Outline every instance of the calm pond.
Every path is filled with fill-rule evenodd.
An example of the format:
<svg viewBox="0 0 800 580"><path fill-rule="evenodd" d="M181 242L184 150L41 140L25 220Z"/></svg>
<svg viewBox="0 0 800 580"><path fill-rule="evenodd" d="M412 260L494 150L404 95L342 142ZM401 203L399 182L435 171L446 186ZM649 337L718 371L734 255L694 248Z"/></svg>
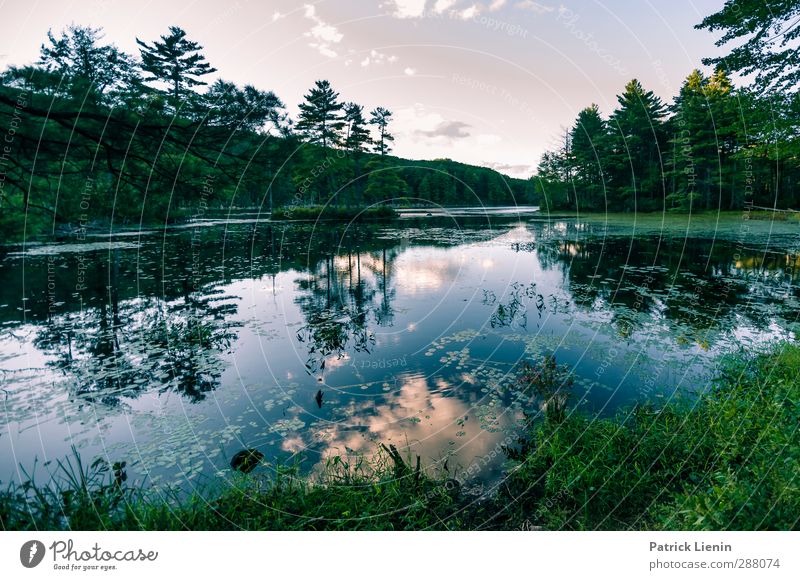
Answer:
<svg viewBox="0 0 800 580"><path fill-rule="evenodd" d="M706 384L720 355L792 335L799 329L800 225L738 218L630 217L555 218L506 210L488 212L410 212L394 223L370 225L279 223L244 214L164 229L70 238L36 245L2 247L0 251L1 388L0 481L46 480L75 445L87 465L95 457L127 462L129 481L155 485L202 486L230 476L230 457L246 447L260 450L269 466L297 462L308 472L330 455L372 454L380 443L409 446L433 472L444 467L479 483L497 478L503 467L502 443L513 441L527 401L515 384L517 365L551 353L574 374L570 408L606 415L638 402L689 396Z"/></svg>

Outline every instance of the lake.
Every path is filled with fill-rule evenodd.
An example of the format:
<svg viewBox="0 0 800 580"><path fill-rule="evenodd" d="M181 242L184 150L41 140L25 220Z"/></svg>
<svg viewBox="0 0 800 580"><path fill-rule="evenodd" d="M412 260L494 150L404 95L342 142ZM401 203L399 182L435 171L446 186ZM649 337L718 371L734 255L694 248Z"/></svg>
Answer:
<svg viewBox="0 0 800 580"><path fill-rule="evenodd" d="M502 445L513 444L525 411L542 404L523 396L516 379L520 364L550 354L572 375L570 410L607 416L636 404L691 396L707 386L721 355L792 336L799 329L800 227L795 223L745 220L737 216L602 216L551 218L530 209L407 211L401 219L385 224L275 223L251 213L221 215L177 227L106 234L78 234L36 244L0 248L0 298L3 422L0 434L0 482L47 479L75 445L85 464L97 457L126 462L130 482L189 489L230 478L230 458L241 449L256 448L266 456L262 472L295 462L308 473L335 455L373 454L381 442L418 456L433 473L443 470L474 483L495 481L503 470Z"/></svg>

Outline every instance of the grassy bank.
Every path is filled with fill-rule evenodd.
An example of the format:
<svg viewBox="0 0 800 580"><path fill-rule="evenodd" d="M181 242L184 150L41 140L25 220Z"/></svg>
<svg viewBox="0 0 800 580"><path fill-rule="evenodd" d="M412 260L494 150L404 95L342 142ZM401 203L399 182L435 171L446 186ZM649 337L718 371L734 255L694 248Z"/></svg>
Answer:
<svg viewBox="0 0 800 580"><path fill-rule="evenodd" d="M639 406L610 419L595 419L565 410L554 387L564 382L559 372L536 374L527 386L550 402L547 413L531 413L527 430L509 453L509 475L490 493L478 498L462 490L457 481L433 478L391 448L384 448L372 462L334 458L313 481L285 467L268 476L240 476L224 491L178 499L126 488L118 466L66 466L59 487L13 486L0 494L0 518L4 529L534 529L797 529L800 515L800 347L784 343L766 355L730 357L709 393L692 402L670 403L663 407Z"/></svg>
<svg viewBox="0 0 800 580"><path fill-rule="evenodd" d="M339 221L368 220L372 221L393 219L398 216L397 212L389 206L380 205L378 206L362 207L316 206L283 207L274 209L270 217L274 220L322 220Z"/></svg>
<svg viewBox="0 0 800 580"><path fill-rule="evenodd" d="M658 211L650 212L618 212L555 210L548 212L546 208L541 208L539 212L541 216L551 219L562 218L575 218L596 221L602 221L606 220L612 223L619 221L630 222L636 220L646 224L660 224L658 223L709 226L721 222L753 220L758 221L800 223L800 212L753 210L748 211L742 210L707 211L685 212Z"/></svg>

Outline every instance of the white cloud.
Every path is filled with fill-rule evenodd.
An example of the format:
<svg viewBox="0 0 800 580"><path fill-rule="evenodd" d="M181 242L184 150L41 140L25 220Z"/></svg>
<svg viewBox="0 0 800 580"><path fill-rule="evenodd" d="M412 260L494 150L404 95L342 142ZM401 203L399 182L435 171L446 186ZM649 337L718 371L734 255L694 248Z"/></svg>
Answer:
<svg viewBox="0 0 800 580"><path fill-rule="evenodd" d="M457 0L437 0L434 5L433 9L435 13L440 14L444 12L450 8L455 4Z"/></svg>
<svg viewBox="0 0 800 580"><path fill-rule="evenodd" d="M286 16L278 11L275 11L272 16L272 22L275 22L285 17Z"/></svg>
<svg viewBox="0 0 800 580"><path fill-rule="evenodd" d="M468 121L445 117L449 112L438 112L419 103L414 106L394 109L393 122L392 126L396 137L394 153L401 157L420 159L448 158L467 163L494 167L508 174L521 177L528 177L531 172L529 158L534 157L530 152L504 134L495 134L491 127Z"/></svg>
<svg viewBox="0 0 800 580"><path fill-rule="evenodd" d="M414 76L416 73L417 72L415 68L408 67L404 69L404 73L408 76Z"/></svg>
<svg viewBox="0 0 800 580"><path fill-rule="evenodd" d="M473 4L473 5L459 12L459 17L465 20L472 19L480 13L480 9L477 4Z"/></svg>
<svg viewBox="0 0 800 580"><path fill-rule="evenodd" d="M425 145L441 144L463 139L470 136L470 125L464 122L447 119L437 112L429 111L424 105L417 103L412 107L395 110L394 121L395 131L398 135L402 135L411 142L419 143Z"/></svg>
<svg viewBox="0 0 800 580"><path fill-rule="evenodd" d="M542 4L538 2L531 0L523 0L516 3L515 7L519 9L526 10L539 14L542 14L554 11L554 7Z"/></svg>
<svg viewBox="0 0 800 580"><path fill-rule="evenodd" d="M325 22L316 14L315 6L306 4L304 7L304 13L305 17L313 21L315 25L303 35L314 40L308 44L311 47L317 49L319 53L326 57L333 58L337 56L336 52L332 47L333 44L337 44L342 40L343 36L336 27Z"/></svg>
<svg viewBox="0 0 800 580"><path fill-rule="evenodd" d="M500 9L501 8L506 4L506 0L495 0L489 5L489 10L493 12Z"/></svg>
<svg viewBox="0 0 800 580"><path fill-rule="evenodd" d="M469 128L472 127L468 124L460 121L447 121L443 120L431 129L427 130L417 129L415 134L429 138L439 138L447 140L462 139L466 138L470 136Z"/></svg>
<svg viewBox="0 0 800 580"><path fill-rule="evenodd" d="M393 16L400 18L418 18L422 16L425 10L426 0L391 0L394 6Z"/></svg>
<svg viewBox="0 0 800 580"><path fill-rule="evenodd" d="M386 62L393 63L397 61L397 57L394 55L389 55L376 50L372 49L367 57L364 58L360 63L362 67L366 67L372 64L377 65L381 65Z"/></svg>
<svg viewBox="0 0 800 580"><path fill-rule="evenodd" d="M501 173L514 177L526 178L533 174L535 169L533 165L522 163L518 164L498 162L484 161L479 164L495 170Z"/></svg>

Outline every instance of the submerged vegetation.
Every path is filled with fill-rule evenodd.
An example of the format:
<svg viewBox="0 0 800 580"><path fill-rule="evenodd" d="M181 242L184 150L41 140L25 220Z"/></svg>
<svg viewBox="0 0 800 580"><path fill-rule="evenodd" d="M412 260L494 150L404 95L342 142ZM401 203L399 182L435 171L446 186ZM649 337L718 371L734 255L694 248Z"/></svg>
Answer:
<svg viewBox="0 0 800 580"><path fill-rule="evenodd" d="M392 446L382 446L370 461L360 456L332 457L318 475L303 478L295 466L276 466L269 475L233 475L224 489L189 496L160 494L126 486L124 463L110 465L100 459L85 467L78 458L60 465L60 476L46 486L32 482L0 491L0 522L4 529L145 529L149 530L260 529L702 529L724 530L797 529L800 510L800 449L798 442L800 386L800 346L787 342L756 356L739 355L725 360L715 384L697 399L634 407L611 419L597 419L566 408L564 391L571 378L550 358L521 370L520 387L531 390L527 426L516 445L507 451L509 462L506 477L488 493L474 494L454 476L431 475Z"/></svg>
<svg viewBox="0 0 800 580"><path fill-rule="evenodd" d="M68 234L73 242L2 248L7 282L0 294L0 317L13 334L7 362L35 351L45 368L11 367L9 432L23 433L34 408L72 433L89 408L102 431L138 396L175 394L188 427L170 439L152 427L153 405L141 403L130 434L149 433L136 462L80 457L81 430L68 460L57 460L49 482L24 473L23 482L0 484L0 529L215 530L219 529L390 530L797 529L800 525L800 345L787 341L759 354L745 350L723 358L711 383L665 401L675 387L661 373L700 357L708 365L732 345L761 344L749 335L796 338L800 182L798 4L786 2L767 12L756 0L732 0L697 26L723 32L718 44L736 41L731 55L702 61L714 70L692 70L671 104L631 79L605 117L596 104L583 109L557 149L543 155L536 177L526 181L446 159L408 161L392 155L392 111L347 101L325 80L317 80L300 102L295 120L274 92L207 77L217 71L186 32L172 25L160 40L137 40L137 57L105 42L101 30L75 25L47 37L36 63L1 72L0 238L5 242L42 234ZM478 488L451 449L438 465L393 444L388 430L372 432L353 451L341 436L318 428L355 416L390 423L411 440L409 425L432 419L423 406L445 398L455 403L453 448L480 431L512 433L495 450L505 461L489 489ZM600 361L606 344L628 343L599 367L648 374L647 403L636 381L602 400L592 415L578 404L613 386L561 365L586 340L585 360ZM506 224L501 216L419 215L387 224L405 203L432 207L542 204L547 218ZM127 475L148 457L157 467L205 477L206 444L219 438L221 456L232 443L238 448L206 488L178 489L150 470L144 484ZM224 415L245 406L223 384L225 364L241 350L243 366L238 376L252 404L230 423ZM159 224L192 221L158 241L155 231L106 240L121 225ZM276 461L278 451L319 452L326 459L314 469ZM235 219L217 227L213 214L243 206L271 220ZM226 425L194 426L208 408L194 407L212 395ZM262 340L274 385L243 348ZM411 361L406 384L383 370L407 364L403 347L428 362ZM631 345L659 348L665 365L657 371ZM392 406L389 397L406 390L414 402ZM552 220L560 212L571 217L601 211L585 220ZM512 368L509 359L551 353ZM247 413L263 407L265 421L249 421ZM279 362L294 347L295 368ZM313 400L315 422L301 433ZM381 345L375 335L385 330L393 338ZM523 259L527 278L514 281ZM735 87L736 74L754 84ZM65 391L50 378L65 375ZM484 314L490 324L471 328Z"/></svg>
<svg viewBox="0 0 800 580"><path fill-rule="evenodd" d="M386 220L396 218L399 214L391 207L382 205L367 208L355 207L323 206L291 207L284 207L275 209L270 216L272 220L334 220L345 221L366 219L375 220Z"/></svg>

